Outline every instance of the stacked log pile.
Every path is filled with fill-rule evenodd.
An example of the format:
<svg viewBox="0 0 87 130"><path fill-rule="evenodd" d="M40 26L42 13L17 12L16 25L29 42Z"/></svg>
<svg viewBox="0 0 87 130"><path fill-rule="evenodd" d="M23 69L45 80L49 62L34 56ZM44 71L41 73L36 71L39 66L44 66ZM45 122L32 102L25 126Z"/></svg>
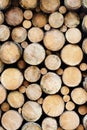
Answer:
<svg viewBox="0 0 87 130"><path fill-rule="evenodd" d="M0 0L0 130L87 130L87 1L85 0Z"/></svg>

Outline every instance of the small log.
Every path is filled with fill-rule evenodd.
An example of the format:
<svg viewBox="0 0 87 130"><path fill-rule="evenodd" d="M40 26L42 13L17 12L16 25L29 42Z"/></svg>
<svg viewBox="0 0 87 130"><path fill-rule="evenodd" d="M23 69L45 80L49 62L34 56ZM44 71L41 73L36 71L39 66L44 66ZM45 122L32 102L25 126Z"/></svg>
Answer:
<svg viewBox="0 0 87 130"><path fill-rule="evenodd" d="M54 13L50 14L48 21L49 21L50 26L54 28L58 28L62 26L64 22L64 18L62 14L58 12L52 12Z"/></svg>
<svg viewBox="0 0 87 130"><path fill-rule="evenodd" d="M48 0L40 0L40 7L43 12L47 13L51 13L55 11L59 8L60 4L60 0L56 0L52 1Z"/></svg>
<svg viewBox="0 0 87 130"><path fill-rule="evenodd" d="M8 41L3 44L2 45L0 49L0 57L3 63L9 64L13 64L14 63L18 60L19 60L19 59L21 56L21 51L22 51L20 47L21 46L19 46L13 42L12 41ZM8 52L9 52L9 53L8 54Z"/></svg>
<svg viewBox="0 0 87 130"><path fill-rule="evenodd" d="M45 68L41 68L40 73L43 75L47 74L47 69Z"/></svg>
<svg viewBox="0 0 87 130"><path fill-rule="evenodd" d="M78 111L80 115L84 115L87 114L87 106L85 105L81 105L83 106L79 106Z"/></svg>
<svg viewBox="0 0 87 130"><path fill-rule="evenodd" d="M70 96L68 95L64 95L63 98L64 102L69 102L70 100Z"/></svg>
<svg viewBox="0 0 87 130"><path fill-rule="evenodd" d="M75 130L78 126L80 124L80 120L79 117L75 111L65 111L60 117L59 121L60 125L63 129L69 130L73 129L71 130Z"/></svg>
<svg viewBox="0 0 87 130"><path fill-rule="evenodd" d="M16 111L14 110L10 110L6 112L5 112L2 117L1 122L3 127L8 130L15 130L19 128L22 124L23 119L22 119L21 115Z"/></svg>
<svg viewBox="0 0 87 130"><path fill-rule="evenodd" d="M28 87L30 83L26 80L25 81L24 79L23 84L26 88Z"/></svg>
<svg viewBox="0 0 87 130"><path fill-rule="evenodd" d="M0 25L3 24L4 20L4 14L1 10L0 12Z"/></svg>
<svg viewBox="0 0 87 130"><path fill-rule="evenodd" d="M0 74L4 69L4 64L0 59Z"/></svg>
<svg viewBox="0 0 87 130"><path fill-rule="evenodd" d="M40 85L36 84L31 84L27 87L26 92L26 94L29 99L32 100L37 100L41 97L42 93L42 89L41 89Z"/></svg>
<svg viewBox="0 0 87 130"><path fill-rule="evenodd" d="M86 71L87 69L87 64L85 63L81 63L79 67L81 71Z"/></svg>
<svg viewBox="0 0 87 130"><path fill-rule="evenodd" d="M25 41L21 43L21 47L24 49L28 46L28 42L26 41Z"/></svg>
<svg viewBox="0 0 87 130"><path fill-rule="evenodd" d="M11 36L13 41L18 42L16 43L20 43L26 40L27 36L27 32L26 29L25 29L22 27L15 27L12 31Z"/></svg>
<svg viewBox="0 0 87 130"><path fill-rule="evenodd" d="M84 130L84 126L81 124L75 129L78 130Z"/></svg>
<svg viewBox="0 0 87 130"><path fill-rule="evenodd" d="M84 32L87 32L87 16L86 14L83 18L82 23L82 28Z"/></svg>
<svg viewBox="0 0 87 130"><path fill-rule="evenodd" d="M12 8L6 12L5 17L5 19L8 25L15 26L19 25L19 23L20 25L23 19L23 14L22 10L18 7L13 7L15 8Z"/></svg>
<svg viewBox="0 0 87 130"><path fill-rule="evenodd" d="M85 38L82 43L82 49L85 54L87 54L87 38Z"/></svg>
<svg viewBox="0 0 87 130"><path fill-rule="evenodd" d="M87 1L86 0L82 0L82 6L84 10L87 10Z"/></svg>
<svg viewBox="0 0 87 130"><path fill-rule="evenodd" d="M43 30L37 27L32 27L28 32L28 39L32 42L38 42L42 41L42 40L44 36Z"/></svg>
<svg viewBox="0 0 87 130"><path fill-rule="evenodd" d="M31 21L27 20L24 20L23 22L23 26L25 29L29 29L32 25Z"/></svg>
<svg viewBox="0 0 87 130"><path fill-rule="evenodd" d="M18 113L21 114L22 112L22 108L18 108Z"/></svg>
<svg viewBox="0 0 87 130"><path fill-rule="evenodd" d="M75 44L79 43L82 37L81 31L79 29L75 28L72 28L68 29L65 35L66 36L66 40L70 43ZM73 34L74 34L74 35L73 36Z"/></svg>
<svg viewBox="0 0 87 130"><path fill-rule="evenodd" d="M50 95L48 96L44 99L42 107L44 112L49 116L54 117L56 117L62 114L64 110L64 102L61 96L59 95Z"/></svg>
<svg viewBox="0 0 87 130"><path fill-rule="evenodd" d="M37 5L37 0L32 0L34 1L30 0L19 0L19 2L20 6L24 8L25 9L34 9Z"/></svg>
<svg viewBox="0 0 87 130"><path fill-rule="evenodd" d="M57 55L51 54L52 55L48 55L45 60L45 66L50 70L57 70L61 65L61 60Z"/></svg>
<svg viewBox="0 0 87 130"><path fill-rule="evenodd" d="M44 27L44 30L49 31L51 28L52 27L48 24L47 23Z"/></svg>
<svg viewBox="0 0 87 130"><path fill-rule="evenodd" d="M67 8L71 10L76 10L80 8L82 4L82 1L80 0L65 0L64 3L66 7Z"/></svg>
<svg viewBox="0 0 87 130"><path fill-rule="evenodd" d="M57 122L55 118L48 117L44 118L44 120L42 122L42 129L45 130L57 130Z"/></svg>
<svg viewBox="0 0 87 130"><path fill-rule="evenodd" d="M3 24L1 25L0 26L0 41L4 42L4 41L8 40L9 36L10 36L10 32L9 27Z"/></svg>
<svg viewBox="0 0 87 130"><path fill-rule="evenodd" d="M72 28L73 27L74 28L78 26L80 24L80 20L79 15L75 12L68 12L65 16L65 22L64 22L67 27ZM74 39L73 38L73 40L74 40Z"/></svg>
<svg viewBox="0 0 87 130"><path fill-rule="evenodd" d="M57 130L64 130L60 127L59 126Z"/></svg>
<svg viewBox="0 0 87 130"><path fill-rule="evenodd" d="M67 26L63 25L62 26L60 29L61 32L65 33L67 30Z"/></svg>
<svg viewBox="0 0 87 130"><path fill-rule="evenodd" d="M54 51L58 51L59 50L64 46L65 42L65 38L63 33L58 30L54 29L52 30L51 30L47 32L46 33L43 40L44 44L45 47L49 50Z"/></svg>
<svg viewBox="0 0 87 130"><path fill-rule="evenodd" d="M20 108L24 103L24 95L22 94L18 91L12 91L14 92L10 92L8 95L7 100L11 107L16 108Z"/></svg>
<svg viewBox="0 0 87 130"><path fill-rule="evenodd" d="M32 121L33 122L39 120L40 116L41 118L42 113L42 109L40 105L36 102L32 101L28 101L23 105L22 110L22 114L23 118L27 121Z"/></svg>
<svg viewBox="0 0 87 130"><path fill-rule="evenodd" d="M21 69L25 69L26 68L26 64L24 60L19 60L17 63L18 68Z"/></svg>
<svg viewBox="0 0 87 130"><path fill-rule="evenodd" d="M87 114L86 114L83 119L83 123L85 130L87 129Z"/></svg>
<svg viewBox="0 0 87 130"><path fill-rule="evenodd" d="M79 105L81 105L87 102L87 93L83 88L79 87L74 89L73 90L71 93L71 97L74 102Z"/></svg>
<svg viewBox="0 0 87 130"><path fill-rule="evenodd" d="M42 105L43 103L44 98L43 100L43 98L39 98L37 101L38 104Z"/></svg>
<svg viewBox="0 0 87 130"><path fill-rule="evenodd" d="M23 57L26 63L30 64L31 65L37 65L41 63L42 63L45 58L45 50L40 44L36 43L33 43L29 45L25 48Z"/></svg>
<svg viewBox="0 0 87 130"><path fill-rule="evenodd" d="M81 49L78 45L73 45L69 44L65 46L64 47L61 51L61 58L65 64L72 66L78 65L82 60L83 58L83 53ZM72 50L72 51L71 52L71 50Z"/></svg>
<svg viewBox="0 0 87 130"><path fill-rule="evenodd" d="M21 93L25 93L26 91L26 87L24 86L20 86L19 89L20 94Z"/></svg>
<svg viewBox="0 0 87 130"><path fill-rule="evenodd" d="M63 76L63 70L64 69L60 68L56 71L57 74L61 76L62 74Z"/></svg>
<svg viewBox="0 0 87 130"><path fill-rule="evenodd" d="M62 78L64 84L68 86L69 87L75 87L79 85L82 79L82 75L80 71L77 67L68 67L64 70Z"/></svg>
<svg viewBox="0 0 87 130"><path fill-rule="evenodd" d="M85 77L83 83L83 87L87 92L87 77Z"/></svg>
<svg viewBox="0 0 87 130"><path fill-rule="evenodd" d="M32 122L27 122L29 123L25 123L22 128L21 130L41 130L41 128L39 124Z"/></svg>
<svg viewBox="0 0 87 130"><path fill-rule="evenodd" d="M18 88L19 88L23 81L23 76L21 72L16 68L8 68L6 69L5 69L1 75L1 82L6 89L9 90L14 90Z"/></svg>
<svg viewBox="0 0 87 130"><path fill-rule="evenodd" d="M58 92L60 90L62 82L60 77L56 74L52 72L49 72L43 76L42 77L40 83L42 89L45 93L50 94L54 94Z"/></svg>
<svg viewBox="0 0 87 130"><path fill-rule="evenodd" d="M46 15L45 15L42 13L38 13L34 15L32 20L33 26L41 28L45 26L47 23L47 19Z"/></svg>
<svg viewBox="0 0 87 130"><path fill-rule="evenodd" d="M34 66L31 66L27 68L24 72L24 76L27 81L31 82L35 82L39 80L41 75L40 70L38 67Z"/></svg>
<svg viewBox="0 0 87 130"><path fill-rule="evenodd" d="M66 86L62 86L60 91L61 91L62 96L63 95L65 95L69 94L70 91L68 87Z"/></svg>
<svg viewBox="0 0 87 130"><path fill-rule="evenodd" d="M62 5L62 6L59 7L59 11L61 14L65 14L67 11L66 7Z"/></svg>
<svg viewBox="0 0 87 130"><path fill-rule="evenodd" d="M1 83L0 86L0 104L2 104L5 100L7 95L7 91L6 90L2 85Z"/></svg>
<svg viewBox="0 0 87 130"><path fill-rule="evenodd" d="M0 0L0 10L4 10L9 6L11 1L9 0Z"/></svg>
<svg viewBox="0 0 87 130"><path fill-rule="evenodd" d="M66 106L66 110L71 111L75 109L75 104L71 101L69 101L67 102L65 108Z"/></svg>
<svg viewBox="0 0 87 130"><path fill-rule="evenodd" d="M5 102L1 104L1 110L4 112L8 111L10 109L10 105L6 102Z"/></svg>
<svg viewBox="0 0 87 130"><path fill-rule="evenodd" d="M33 12L30 10L25 10L24 13L24 17L27 21L28 20L32 19L33 15Z"/></svg>

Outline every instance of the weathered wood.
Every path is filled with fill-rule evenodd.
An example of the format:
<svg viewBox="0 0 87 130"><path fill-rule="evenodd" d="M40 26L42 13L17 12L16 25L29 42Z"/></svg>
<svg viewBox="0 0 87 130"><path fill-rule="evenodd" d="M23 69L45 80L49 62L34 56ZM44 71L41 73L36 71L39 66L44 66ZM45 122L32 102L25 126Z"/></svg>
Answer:
<svg viewBox="0 0 87 130"><path fill-rule="evenodd" d="M11 1L9 0L0 0L0 10L4 10L5 9L9 6Z"/></svg>
<svg viewBox="0 0 87 130"><path fill-rule="evenodd" d="M48 116L55 117L56 117L62 114L64 110L64 102L61 96L59 95L51 95L49 96L48 96L44 99L43 104L42 108L43 106L43 110Z"/></svg>
<svg viewBox="0 0 87 130"><path fill-rule="evenodd" d="M29 123L25 123L22 128L22 130L41 130L41 128L39 124L31 122L27 122Z"/></svg>
<svg viewBox="0 0 87 130"><path fill-rule="evenodd" d="M61 14L65 14L67 11L66 7L62 5L62 6L59 7L59 11Z"/></svg>
<svg viewBox="0 0 87 130"><path fill-rule="evenodd" d="M23 22L23 26L25 29L29 29L32 25L31 21L27 20L24 20Z"/></svg>
<svg viewBox="0 0 87 130"><path fill-rule="evenodd" d="M32 19L33 15L33 12L30 10L25 10L24 13L24 18L28 20Z"/></svg>

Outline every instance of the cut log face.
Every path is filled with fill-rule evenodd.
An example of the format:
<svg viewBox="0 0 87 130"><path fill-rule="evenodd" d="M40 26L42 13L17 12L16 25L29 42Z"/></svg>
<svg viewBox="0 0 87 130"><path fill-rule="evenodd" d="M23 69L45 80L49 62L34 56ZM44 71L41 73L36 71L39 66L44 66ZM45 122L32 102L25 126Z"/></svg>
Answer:
<svg viewBox="0 0 87 130"><path fill-rule="evenodd" d="M10 0L0 0L0 10L3 10L7 8L10 4Z"/></svg>
<svg viewBox="0 0 87 130"><path fill-rule="evenodd" d="M87 39L84 39L82 44L82 48L85 54L87 54Z"/></svg>
<svg viewBox="0 0 87 130"><path fill-rule="evenodd" d="M64 102L61 96L57 95L51 95L49 96L48 96L44 99L43 104L42 108L43 106L43 110L48 116L55 117L56 117L62 114L64 110Z"/></svg>
<svg viewBox="0 0 87 130"><path fill-rule="evenodd" d="M52 72L49 72L43 76L40 83L42 89L45 93L50 94L54 94L58 92L60 90L62 82L61 83L61 78L56 74Z"/></svg>
<svg viewBox="0 0 87 130"><path fill-rule="evenodd" d="M7 94L6 90L2 84L0 84L0 104L1 104L5 101Z"/></svg>
<svg viewBox="0 0 87 130"><path fill-rule="evenodd" d="M42 122L42 129L45 130L57 130L57 122L54 118L48 117L44 118L44 120Z"/></svg>
<svg viewBox="0 0 87 130"><path fill-rule="evenodd" d="M62 79L65 85L67 85L69 87L75 87L79 85L82 79L82 76L80 70L76 67L68 67L64 70L63 74Z"/></svg>
<svg viewBox="0 0 87 130"><path fill-rule="evenodd" d="M0 25L3 24L4 20L4 14L1 10L0 12Z"/></svg>
<svg viewBox="0 0 87 130"><path fill-rule="evenodd" d="M9 90L14 90L18 88L19 88L23 81L23 75L22 74L18 69L14 68L7 68L9 69L5 69L1 75L1 82L6 89ZM14 74L14 78L13 76Z"/></svg>
<svg viewBox="0 0 87 130"><path fill-rule="evenodd" d="M42 113L42 109L40 105L36 102L32 101L29 101L25 103L22 108L22 114L23 118L27 121L31 121L35 122L35 121L39 120L40 116L41 118Z"/></svg>
<svg viewBox="0 0 87 130"><path fill-rule="evenodd" d="M83 124L85 128L86 130L87 128L87 114L86 114L83 119Z"/></svg>
<svg viewBox="0 0 87 130"><path fill-rule="evenodd" d="M72 111L65 111L60 117L60 121L59 119L60 125L61 127L66 130L73 130L77 128L80 122L80 121L79 117L76 112Z"/></svg>
<svg viewBox="0 0 87 130"><path fill-rule="evenodd" d="M83 88L79 87L80 88L76 88L72 91L71 96L72 99L76 104L81 105L87 102L87 93ZM82 96L81 97L81 95L82 95Z"/></svg>
<svg viewBox="0 0 87 130"><path fill-rule="evenodd" d="M65 39L63 33L58 30L55 29L47 32L46 33L43 40L44 44L45 47L49 50L53 51L57 51L61 49L64 45L65 43Z"/></svg>
<svg viewBox="0 0 87 130"><path fill-rule="evenodd" d="M21 125L23 120L21 116L17 111L13 110L11 110L7 111L7 112L3 114L1 121L2 125L5 129L11 130L15 130L19 128Z"/></svg>
<svg viewBox="0 0 87 130"><path fill-rule="evenodd" d="M39 124L31 122L27 122L29 123L25 123L22 128L22 130L41 130L41 128Z"/></svg>
<svg viewBox="0 0 87 130"><path fill-rule="evenodd" d="M61 51L61 58L65 64L72 66L78 65L82 60L83 58L83 53L81 49L78 45L73 45L69 44L65 46ZM72 50L72 51L71 52L71 50Z"/></svg>

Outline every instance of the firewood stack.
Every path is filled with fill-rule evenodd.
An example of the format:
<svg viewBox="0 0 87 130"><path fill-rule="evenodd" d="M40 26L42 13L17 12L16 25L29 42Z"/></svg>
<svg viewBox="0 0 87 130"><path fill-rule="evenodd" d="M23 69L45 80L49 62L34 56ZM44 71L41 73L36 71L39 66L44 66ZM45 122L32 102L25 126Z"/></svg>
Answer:
<svg viewBox="0 0 87 130"><path fill-rule="evenodd" d="M0 75L0 130L63 130L87 130L87 1L85 0L0 0Z"/></svg>

